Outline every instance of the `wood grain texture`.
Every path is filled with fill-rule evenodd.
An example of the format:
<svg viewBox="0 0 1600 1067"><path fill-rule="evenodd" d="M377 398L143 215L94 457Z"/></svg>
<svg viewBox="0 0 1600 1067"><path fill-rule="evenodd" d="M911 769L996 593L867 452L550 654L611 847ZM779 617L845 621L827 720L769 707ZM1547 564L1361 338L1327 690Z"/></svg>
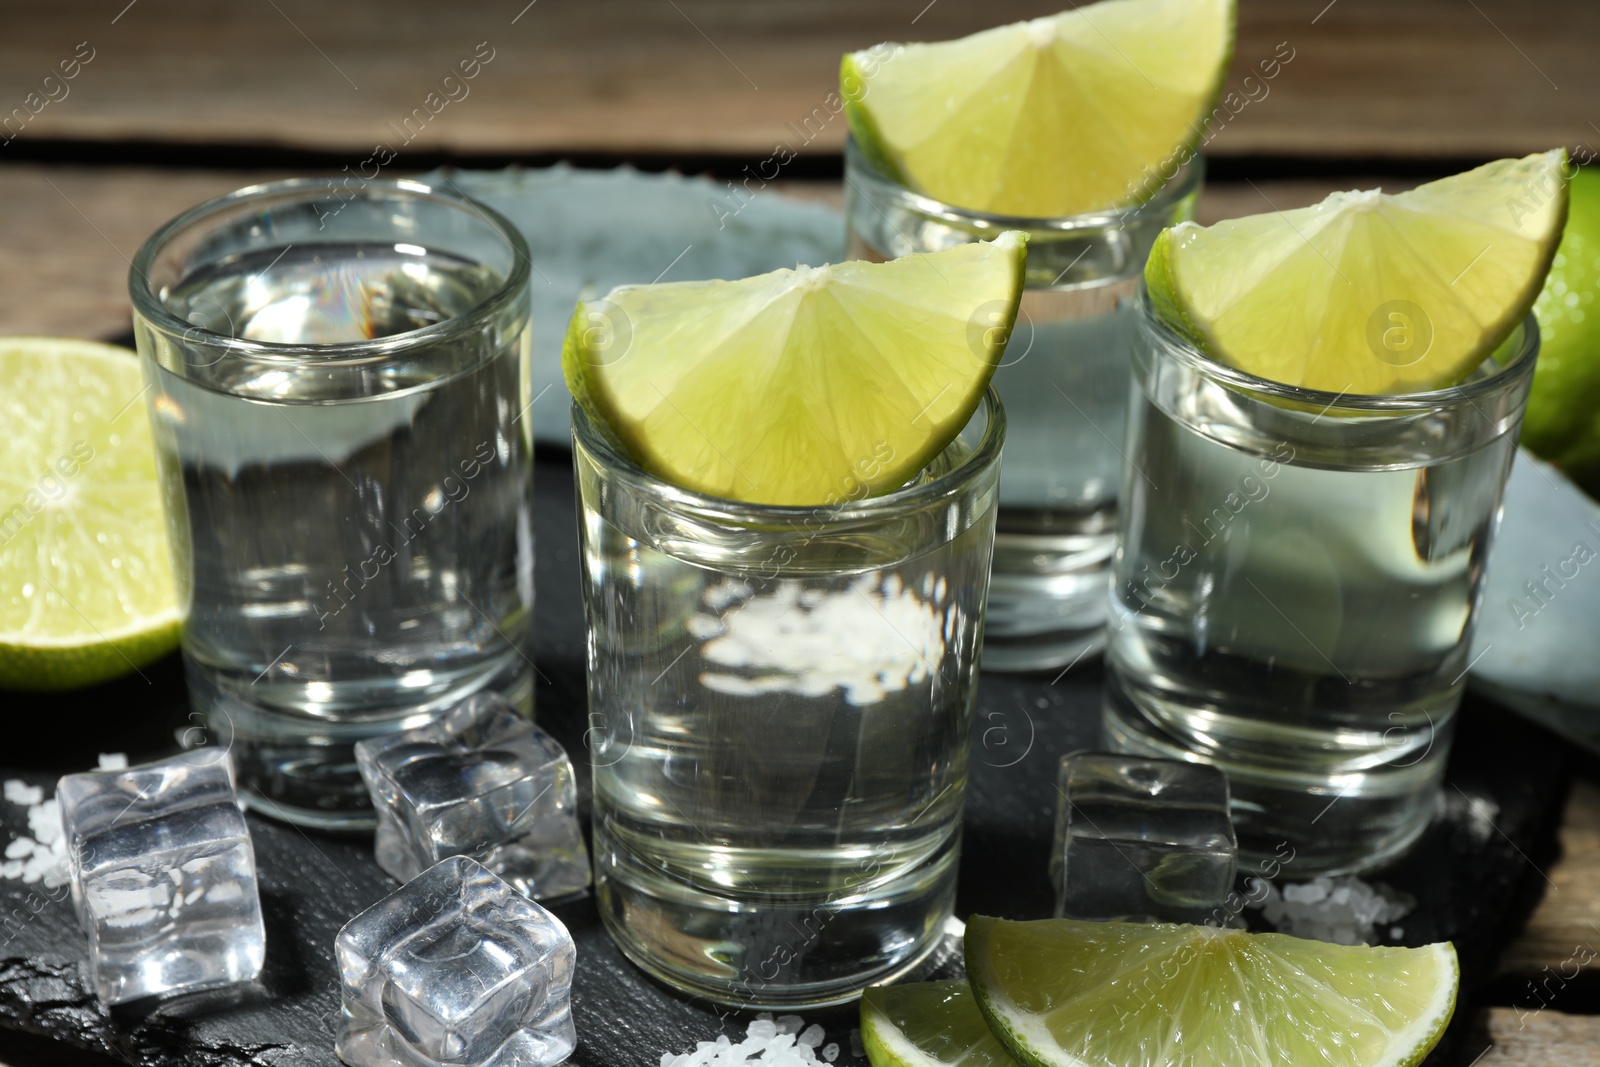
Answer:
<svg viewBox="0 0 1600 1067"><path fill-rule="evenodd" d="M130 330L126 285L130 261L143 240L168 219L199 202L243 186L289 175L257 171L15 165L0 167L0 291L0 334L38 334L103 338ZM1412 183L1375 178L1336 182L1321 180L1211 184L1202 196L1201 221L1313 203L1342 185L1402 187ZM782 185L784 194L841 205L837 182L793 182Z"/></svg>
<svg viewBox="0 0 1600 1067"><path fill-rule="evenodd" d="M1560 835L1561 858L1544 872L1547 882L1543 899L1519 938L1510 947L1502 959L1502 972L1532 981L1550 978L1552 972L1570 978L1579 967L1591 974L1600 966L1600 861L1600 786L1590 779L1576 781L1565 812ZM1560 977L1551 981L1551 990L1560 988Z"/></svg>
<svg viewBox="0 0 1600 1067"><path fill-rule="evenodd" d="M724 153L764 158L779 141L803 152L837 152L845 126L826 109L841 53L887 39L941 39L1060 9L1064 0L511 0L449 6L417 0L289 0L235 5L186 0L99 0L33 6L9 0L0 12L0 121L11 115L17 140L58 139L295 146L347 154L355 167L381 142L396 150L507 153ZM1295 58L1209 144L1212 154L1482 158L1600 140L1599 4L1576 0L1243 0L1231 87L1286 43ZM448 101L444 77L478 51L493 58ZM43 82L82 42L94 53L70 83ZM447 101L432 115L427 94Z"/></svg>
<svg viewBox="0 0 1600 1067"><path fill-rule="evenodd" d="M1600 1067L1600 1017L1567 1015L1549 1010L1537 1013L1524 1013L1508 1008L1491 1008L1479 1017L1481 1032L1464 1037L1458 1062L1471 1067Z"/></svg>

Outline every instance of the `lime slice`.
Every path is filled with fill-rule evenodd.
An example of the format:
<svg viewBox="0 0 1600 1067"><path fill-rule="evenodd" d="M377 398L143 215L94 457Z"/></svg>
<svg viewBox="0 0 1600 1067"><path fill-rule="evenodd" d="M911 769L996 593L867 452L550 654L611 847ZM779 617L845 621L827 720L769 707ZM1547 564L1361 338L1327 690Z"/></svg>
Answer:
<svg viewBox="0 0 1600 1067"><path fill-rule="evenodd" d="M1455 950L1448 942L1415 949L1334 945L1284 936L1183 925L1078 922L1066 919L1020 923L975 916L967 924L965 958L975 995L994 1032L1019 1060L1034 1067L1149 1067L1228 1064L1234 1067L1311 1063L1324 1067L1389 1067L1418 1064L1439 1039L1453 1013L1459 979Z"/></svg>
<svg viewBox="0 0 1600 1067"><path fill-rule="evenodd" d="M1251 373L1284 384L1348 395L1382 395L1431 390L1459 382L1477 369L1526 316L1540 290L1559 241L1567 211L1564 150L1500 161L1392 196L1378 190L1334 193L1317 206L1223 221L1207 228L1184 222L1159 235L1144 274L1154 305L1215 358Z"/></svg>
<svg viewBox="0 0 1600 1067"><path fill-rule="evenodd" d="M968 422L994 372L1015 320L1025 264L1026 235L1010 230L993 240L883 263L852 262L779 271L737 281L703 281L619 287L601 300L578 303L564 343L563 368L571 392L646 470L679 487L745 502L781 505L832 504L899 488L944 448Z"/></svg>
<svg viewBox="0 0 1600 1067"><path fill-rule="evenodd" d="M171 650L177 642L180 614L171 567L140 363L132 352L106 345L54 338L0 338L0 422L7 430L0 442L0 688L51 690L93 684L133 670Z"/></svg>
<svg viewBox="0 0 1600 1067"><path fill-rule="evenodd" d="M990 1031L966 981L956 980L931 983L913 983L869 988L863 994L861 1004L861 1037L873 1067L1017 1067L1016 1062Z"/></svg>
<svg viewBox="0 0 1600 1067"><path fill-rule="evenodd" d="M1523 423L1522 444L1556 465L1591 494L1600 497L1600 167L1587 167L1573 173L1570 183L1570 209L1563 236L1543 289L1533 308L1541 328L1541 347Z"/></svg>
<svg viewBox="0 0 1600 1067"><path fill-rule="evenodd" d="M994 28L962 39L929 44L886 45L845 55L841 69L841 93L852 135L870 159L908 186L944 202L976 211L1037 218L1070 216L1146 199L1156 193L1204 135L1233 51L1235 0L1106 0L1051 16Z"/></svg>

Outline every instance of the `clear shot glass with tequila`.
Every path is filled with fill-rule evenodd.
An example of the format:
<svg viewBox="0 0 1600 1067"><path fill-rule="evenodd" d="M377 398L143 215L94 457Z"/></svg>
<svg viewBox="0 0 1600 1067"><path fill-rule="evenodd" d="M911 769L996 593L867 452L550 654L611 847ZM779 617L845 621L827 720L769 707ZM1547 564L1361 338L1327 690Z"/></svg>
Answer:
<svg viewBox="0 0 1600 1067"><path fill-rule="evenodd" d="M1134 359L1137 381L1128 430L1120 546L1113 567L1105 722L1109 740L1122 751L1211 762L1228 773L1241 852L1252 859L1292 854L1291 876L1375 867L1403 852L1425 828L1435 804L1469 665L1467 658L1486 560L1538 350L1538 328L1531 316L1466 380L1452 387L1394 395L1341 394L1285 385L1217 362L1174 331L1146 306L1140 317Z"/></svg>
<svg viewBox="0 0 1600 1067"><path fill-rule="evenodd" d="M352 755L355 741L419 724L476 690L498 690L526 707L531 701L529 642L532 604L531 433L528 412L528 254L519 233L491 210L448 191L409 181L371 181L358 190L301 179L243 189L182 214L147 241L129 274L137 343L143 361L185 617L183 647L192 703L207 717L210 736L187 739L231 746L246 802L291 821L324 826L372 825L370 807Z"/></svg>
<svg viewBox="0 0 1600 1067"><path fill-rule="evenodd" d="M1139 280L1154 239L1162 229L1193 217L1204 165L1196 155L1144 202L1070 217L1020 218L974 212L918 194L877 168L852 140L846 147L845 195L850 257L880 261L991 238L1003 230L1023 230L1029 234L1026 281L1013 337L993 382L1007 408L1008 430L983 655L987 669L1033 670L1067 666L1102 646L1107 576L1115 540Z"/></svg>
<svg viewBox="0 0 1600 1067"><path fill-rule="evenodd" d="M596 884L600 913L613 939L641 967L672 985L721 1003L743 1007L817 1005L850 999L864 987L909 971L935 948L952 909L985 595L993 537L1004 416L992 389L959 436L901 490L863 499L856 486L840 485L836 504L808 508L747 504L682 490L638 468L577 404L572 412L589 646L588 670Z"/></svg>

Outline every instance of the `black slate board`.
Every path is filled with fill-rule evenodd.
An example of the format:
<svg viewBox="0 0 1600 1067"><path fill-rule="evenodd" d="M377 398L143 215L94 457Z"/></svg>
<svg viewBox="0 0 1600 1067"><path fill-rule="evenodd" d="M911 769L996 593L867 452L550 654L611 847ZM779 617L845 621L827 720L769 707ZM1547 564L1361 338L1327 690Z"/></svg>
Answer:
<svg viewBox="0 0 1600 1067"><path fill-rule="evenodd" d="M76 1049L150 1065L334 1065L332 1043L339 1007L331 942L342 923L396 887L372 862L370 841L297 829L251 816L268 937L266 970L259 984L221 1002L177 1004L157 1013L106 1012L87 989L80 968L87 947L62 892L0 880L0 1061L38 1062L39 1035L57 1042L64 1057ZM1555 845L1555 828L1569 777L1564 743L1493 705L1468 700L1437 817L1418 849L1381 879L1418 897L1418 909L1403 921L1405 944L1455 940L1469 992L1492 977L1497 954L1537 900ZM984 675L980 692L957 910L1022 918L1046 917L1053 906L1046 870L1056 803L1055 772L1060 755L1099 745L1100 667L1091 663L1059 677ZM33 723L35 739L6 753L0 775L52 787L59 773L93 766L98 751L127 751L136 761L166 753L177 733L193 727L176 656L134 676L90 691L46 696L0 694L7 724ZM555 909L576 936L579 964L573 997L580 1042L574 1067L658 1067L662 1054L684 1052L722 1032L739 1040L747 1018L677 996L628 965L604 934L588 899ZM538 556L537 698L540 721L577 755L582 789L588 788L582 741L586 724L574 501L569 456L555 452L539 454L536 479ZM841 1045L840 1065L864 1063L851 1054L852 1008L807 1014ZM0 825L8 837L27 830L23 809L0 801ZM1455 1063L1450 1045L1469 1014L1458 1010L1457 1022L1430 1064Z"/></svg>

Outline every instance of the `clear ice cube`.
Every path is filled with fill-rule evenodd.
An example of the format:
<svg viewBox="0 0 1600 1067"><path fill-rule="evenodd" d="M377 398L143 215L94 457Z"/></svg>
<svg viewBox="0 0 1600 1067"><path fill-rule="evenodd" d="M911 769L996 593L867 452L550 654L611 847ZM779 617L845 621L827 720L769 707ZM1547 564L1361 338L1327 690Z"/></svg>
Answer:
<svg viewBox="0 0 1600 1067"><path fill-rule="evenodd" d="M228 758L208 749L130 768L74 774L61 778L57 788L75 907L89 938L90 975L98 997L107 1004L251 981L260 971L264 960L264 935L252 843L236 794Z"/></svg>
<svg viewBox="0 0 1600 1067"><path fill-rule="evenodd" d="M350 1067L465 1065L493 1067L545 1067L565 1061L577 1044L570 1008L570 988L575 960L574 943L561 921L476 861L459 855L442 861L347 923L336 938L336 953L342 981L342 1019L335 1050Z"/></svg>
<svg viewBox="0 0 1600 1067"><path fill-rule="evenodd" d="M433 722L405 732L356 744L357 762L377 812L376 854L380 867L403 882L444 858L460 854L473 857L531 898L554 899L580 892L589 886L592 872L577 815L574 768L560 744L498 696L479 693Z"/></svg>
<svg viewBox="0 0 1600 1067"><path fill-rule="evenodd" d="M1051 868L1057 892L1056 915L1079 919L1125 919L1228 924L1225 903L1233 885L1236 865L1236 840L1229 811L1229 786L1224 772L1204 764L1099 753L1079 753L1062 759L1058 785L1060 797Z"/></svg>

